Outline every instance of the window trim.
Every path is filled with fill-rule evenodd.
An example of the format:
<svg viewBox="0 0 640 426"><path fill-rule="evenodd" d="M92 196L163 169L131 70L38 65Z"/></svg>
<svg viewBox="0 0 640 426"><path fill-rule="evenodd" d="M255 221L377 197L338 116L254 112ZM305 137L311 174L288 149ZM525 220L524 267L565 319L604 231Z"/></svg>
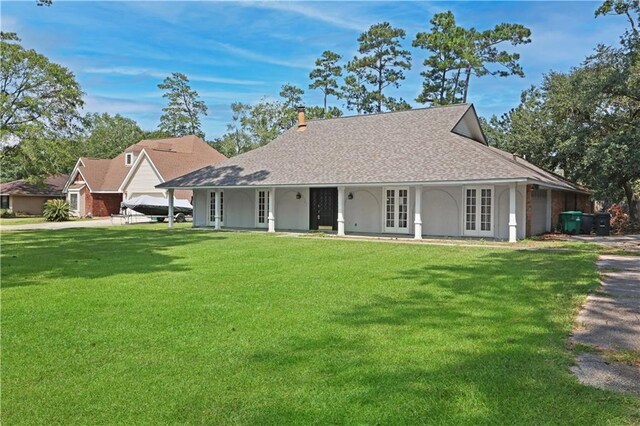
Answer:
<svg viewBox="0 0 640 426"><path fill-rule="evenodd" d="M11 208L10 195L1 195L0 198L0 208L3 209L9 210ZM3 204L2 200L6 199L6 207L4 207L4 202Z"/></svg>
<svg viewBox="0 0 640 426"><path fill-rule="evenodd" d="M81 204L80 191L78 190L69 190L66 202L67 201L69 205L70 211L72 214L76 215L80 215ZM76 206L75 210L72 206L71 199L72 195L76 197Z"/></svg>
<svg viewBox="0 0 640 426"><path fill-rule="evenodd" d="M269 205L270 189L261 189L259 188L255 190L255 209L254 223L256 228L268 228L269 218ZM260 198L258 193L263 192L265 193L264 200L264 223L259 223L259 213L260 207L259 202Z"/></svg>
<svg viewBox="0 0 640 426"><path fill-rule="evenodd" d="M129 152L127 153L125 153L125 165L129 166L133 164L133 153Z"/></svg>
<svg viewBox="0 0 640 426"><path fill-rule="evenodd" d="M496 197L495 190L495 186L491 185L466 185L462 187L462 197L461 222L462 234L463 236L484 237L495 237L495 228L497 208L495 203ZM476 230L466 230L466 223L467 196L467 190L476 190L476 211L475 216ZM491 190L491 198L490 231L481 231L482 221L482 190L487 190L487 189Z"/></svg>
<svg viewBox="0 0 640 426"><path fill-rule="evenodd" d="M412 220L411 222L411 192L409 186L389 186L387 187L383 187L382 194L382 227L383 233L409 234L411 231ZM394 205L394 227L387 227L387 190L395 190L394 197L395 198ZM406 216L406 227L398 227L400 213L399 209L400 205L398 201L400 197L399 191L406 190L407 192Z"/></svg>
<svg viewBox="0 0 640 426"><path fill-rule="evenodd" d="M209 190L207 200L207 220L208 226L215 226L215 196L216 190ZM220 222L220 226L224 226L224 190L219 190L221 197L221 207L220 214L221 218Z"/></svg>

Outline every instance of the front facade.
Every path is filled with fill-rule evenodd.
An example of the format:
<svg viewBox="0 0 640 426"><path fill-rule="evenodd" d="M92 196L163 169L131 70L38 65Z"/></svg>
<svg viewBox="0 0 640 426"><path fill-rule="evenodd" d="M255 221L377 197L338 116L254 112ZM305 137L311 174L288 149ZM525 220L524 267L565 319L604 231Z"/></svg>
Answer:
<svg viewBox="0 0 640 426"><path fill-rule="evenodd" d="M42 215L45 202L51 199L63 198L65 197L62 191L65 183L68 177L65 175L54 175L46 178L42 184L31 183L24 180L19 180L0 184L0 209L12 211L19 214L32 215Z"/></svg>
<svg viewBox="0 0 640 426"><path fill-rule="evenodd" d="M218 163L226 158L199 138L193 135L184 137L150 140L144 140L127 148L124 152L112 159L80 158L69 178L65 187L66 197L75 216L107 216L120 213L122 201L144 195L159 197L166 197L168 191L156 188L157 185L182 174L195 170L206 165ZM174 196L181 199L191 200L192 191L177 191Z"/></svg>
<svg viewBox="0 0 640 426"><path fill-rule="evenodd" d="M270 231L282 230L301 231L319 230L334 231L339 235L354 234L381 234L414 236L470 237L515 240L556 229L559 211L567 208L589 210L588 192L561 178L534 166L522 159L486 145L473 107L469 105L457 106L306 122L299 117L300 124L263 148L230 159L218 165L205 168L160 185L170 190L192 189L194 197L194 226L221 228L263 228Z"/></svg>

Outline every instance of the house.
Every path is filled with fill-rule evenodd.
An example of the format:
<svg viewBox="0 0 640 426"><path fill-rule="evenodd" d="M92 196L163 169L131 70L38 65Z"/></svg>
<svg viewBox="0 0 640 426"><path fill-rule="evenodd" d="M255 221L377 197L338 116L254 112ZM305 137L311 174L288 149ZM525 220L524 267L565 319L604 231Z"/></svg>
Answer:
<svg viewBox="0 0 640 426"><path fill-rule="evenodd" d="M198 137L191 135L175 138L144 140L130 146L113 159L101 159L81 157L77 162L64 188L68 201L74 214L78 216L106 216L119 213L121 201L142 195L149 195L157 197L166 197L166 189L156 189L156 185L202 167L220 162L227 158ZM178 198L190 200L192 195L191 190L179 190L173 195Z"/></svg>
<svg viewBox="0 0 640 426"><path fill-rule="evenodd" d="M58 198L64 198L63 189L68 177L67 175L58 174L47 177L41 184L29 182L23 179L0 184L0 209L7 209L17 213L32 215L42 215L44 204L47 200Z"/></svg>
<svg viewBox="0 0 640 426"><path fill-rule="evenodd" d="M165 182L156 187L170 191L194 190L194 226L221 228L264 228L272 232L276 230L335 230L339 236L351 233L413 235L417 240L425 236L478 237L515 240L552 230L557 224L559 212L566 209L591 210L588 191L513 154L488 146L473 105L459 105L320 120L305 121L304 108L298 108L298 124L266 146Z"/></svg>

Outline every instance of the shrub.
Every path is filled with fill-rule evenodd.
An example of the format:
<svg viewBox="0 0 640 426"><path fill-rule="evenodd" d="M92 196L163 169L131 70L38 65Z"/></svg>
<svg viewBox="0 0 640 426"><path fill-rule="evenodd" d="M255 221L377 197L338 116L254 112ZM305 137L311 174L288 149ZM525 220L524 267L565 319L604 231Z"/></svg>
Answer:
<svg viewBox="0 0 640 426"><path fill-rule="evenodd" d="M69 220L70 210L70 206L65 200L61 199L53 199L45 202L43 213L45 220L53 222L58 222L65 221Z"/></svg>
<svg viewBox="0 0 640 426"><path fill-rule="evenodd" d="M631 221L629 216L623 207L618 204L613 204L608 210L611 215L611 227L612 233L617 234L623 234L634 233L640 229L640 225Z"/></svg>
<svg viewBox="0 0 640 426"><path fill-rule="evenodd" d="M15 218L16 216L15 212L9 209L0 209L0 217L3 218Z"/></svg>

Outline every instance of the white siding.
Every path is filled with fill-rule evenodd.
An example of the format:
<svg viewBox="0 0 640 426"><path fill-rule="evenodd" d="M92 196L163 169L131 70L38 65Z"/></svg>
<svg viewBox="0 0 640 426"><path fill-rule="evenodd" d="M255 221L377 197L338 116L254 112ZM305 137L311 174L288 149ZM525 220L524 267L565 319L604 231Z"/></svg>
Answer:
<svg viewBox="0 0 640 426"><path fill-rule="evenodd" d="M360 188L354 187L347 187L345 190L345 210L344 214L345 222L345 232L368 233L382 233L382 190L378 187L364 187ZM349 201L348 196L349 192L353 195L353 199Z"/></svg>
<svg viewBox="0 0 640 426"><path fill-rule="evenodd" d="M207 190L197 189L193 191L193 226L198 227L207 226Z"/></svg>
<svg viewBox="0 0 640 426"><path fill-rule="evenodd" d="M309 230L309 190L306 188L287 188L285 189L276 189L275 194L275 223L276 229L283 230ZM299 200L296 197L299 192L301 196Z"/></svg>
<svg viewBox="0 0 640 426"><path fill-rule="evenodd" d="M509 238L509 185L495 186L495 211L497 215L494 219L494 223L496 231L495 238L505 239ZM525 209L524 200L526 187L518 184L516 194L517 230L517 238L521 239L525 238L526 229L525 216Z"/></svg>
<svg viewBox="0 0 640 426"><path fill-rule="evenodd" d="M531 231L532 235L539 235L547 232L547 191L538 189L539 190L532 190Z"/></svg>
<svg viewBox="0 0 640 426"><path fill-rule="evenodd" d="M224 189L224 226L235 228L254 228L255 204L255 189ZM204 198L206 204L206 191ZM277 201L277 193L276 198Z"/></svg>
<svg viewBox="0 0 640 426"><path fill-rule="evenodd" d="M421 216L422 224L422 234L428 236L450 236L457 237L461 235L462 229L461 225L462 193L462 187L423 187Z"/></svg>
<svg viewBox="0 0 640 426"><path fill-rule="evenodd" d="M146 156L139 163L131 176L127 185L124 189L125 194L127 199L130 198L141 195L149 195L157 197L164 197L166 192L156 189L155 186L163 182L162 181L153 168L153 167Z"/></svg>

